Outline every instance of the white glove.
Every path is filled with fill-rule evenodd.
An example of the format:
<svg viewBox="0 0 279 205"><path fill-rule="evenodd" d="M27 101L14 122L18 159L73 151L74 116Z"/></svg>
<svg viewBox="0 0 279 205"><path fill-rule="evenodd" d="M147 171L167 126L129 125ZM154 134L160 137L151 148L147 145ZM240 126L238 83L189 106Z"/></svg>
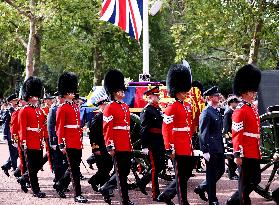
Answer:
<svg viewBox="0 0 279 205"><path fill-rule="evenodd" d="M22 147L25 151L27 148L26 141L24 140L22 143Z"/></svg>
<svg viewBox="0 0 279 205"><path fill-rule="evenodd" d="M142 152L144 155L148 155L149 152L148 148L144 148L143 150L142 148Z"/></svg>
<svg viewBox="0 0 279 205"><path fill-rule="evenodd" d="M194 157L195 156L203 156L203 152L200 150L193 150Z"/></svg>
<svg viewBox="0 0 279 205"><path fill-rule="evenodd" d="M209 161L210 159L210 154L208 153L204 153L203 156L206 161Z"/></svg>
<svg viewBox="0 0 279 205"><path fill-rule="evenodd" d="M18 144L16 143L11 144L14 146L12 147L18 148Z"/></svg>
<svg viewBox="0 0 279 205"><path fill-rule="evenodd" d="M54 151L55 150L57 149L57 145L51 145L51 147Z"/></svg>

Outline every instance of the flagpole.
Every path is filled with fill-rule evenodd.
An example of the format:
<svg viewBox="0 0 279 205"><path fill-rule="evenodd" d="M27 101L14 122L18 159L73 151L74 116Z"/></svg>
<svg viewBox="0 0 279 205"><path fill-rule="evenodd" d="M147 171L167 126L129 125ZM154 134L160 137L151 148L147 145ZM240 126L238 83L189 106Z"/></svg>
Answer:
<svg viewBox="0 0 279 205"><path fill-rule="evenodd" d="M144 73L140 74L140 81L150 81L149 66L149 21L148 2L148 0L143 0L143 72Z"/></svg>

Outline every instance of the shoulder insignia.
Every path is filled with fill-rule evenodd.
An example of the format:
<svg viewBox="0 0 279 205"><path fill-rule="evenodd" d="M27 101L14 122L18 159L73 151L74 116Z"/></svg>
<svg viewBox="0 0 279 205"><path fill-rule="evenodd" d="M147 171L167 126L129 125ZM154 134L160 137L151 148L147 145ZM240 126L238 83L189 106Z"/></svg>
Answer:
<svg viewBox="0 0 279 205"><path fill-rule="evenodd" d="M232 124L232 130L235 130L233 131L238 132L244 129L244 125L243 121L242 121L238 123L237 123L233 121Z"/></svg>
<svg viewBox="0 0 279 205"><path fill-rule="evenodd" d="M169 116L165 114L162 116L164 117L163 120L165 124L169 124L173 122L173 119L174 115Z"/></svg>
<svg viewBox="0 0 279 205"><path fill-rule="evenodd" d="M239 109L243 107L244 106L244 102L243 104L242 102L238 104L236 108L237 109Z"/></svg>
<svg viewBox="0 0 279 205"><path fill-rule="evenodd" d="M107 123L113 120L113 116L111 115L107 117L105 116L103 116L103 121L105 121Z"/></svg>

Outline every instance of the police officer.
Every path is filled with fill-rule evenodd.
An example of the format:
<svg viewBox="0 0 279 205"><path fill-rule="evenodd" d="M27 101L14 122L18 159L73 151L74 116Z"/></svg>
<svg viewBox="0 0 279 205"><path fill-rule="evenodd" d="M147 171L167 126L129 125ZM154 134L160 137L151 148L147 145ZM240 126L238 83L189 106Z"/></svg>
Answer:
<svg viewBox="0 0 279 205"><path fill-rule="evenodd" d="M123 102L123 99L125 95L124 90L125 92L124 76L120 71L116 70L109 70L106 74L104 80L104 86L107 93L110 97L112 101L108 104L104 110L103 115L103 131L106 148L109 153L113 158L115 171L120 198L123 205L132 205L133 203L129 200L128 191L127 178L129 174L130 170L131 162L131 155L132 147L130 139L130 113L128 105ZM104 186L111 183L113 184L115 180L112 177Z"/></svg>
<svg viewBox="0 0 279 205"><path fill-rule="evenodd" d="M238 98L235 96L233 95L228 97L227 102L228 107L226 111L225 112L223 122L223 132L225 140L227 151L230 151L232 148L232 137L231 139L232 133L231 129L232 123L232 116L233 112L236 108L239 102ZM228 175L230 180L238 180L238 176L236 173L237 166L235 162L234 163L234 158L233 156L229 156L227 157L228 161Z"/></svg>
<svg viewBox="0 0 279 205"><path fill-rule="evenodd" d="M64 103L59 105L56 115L56 133L58 137L58 142L60 150L67 156L69 167L62 178L57 182L57 189L61 192L70 184L69 176L71 176L73 186L75 193L74 201L81 203L86 203L87 199L81 195L80 174L80 166L82 154L82 131L80 125L80 112L78 107L73 101L78 88L78 81L77 77L74 73L66 72L59 77L58 84L58 91L60 95L64 97Z"/></svg>
<svg viewBox="0 0 279 205"><path fill-rule="evenodd" d="M93 190L97 192L98 190L98 186L102 186L103 185L109 180L110 176L110 172L113 166L112 157L109 155L105 145L103 131L103 111L108 103L109 101L105 96L105 98L101 98L94 103L99 107L99 112L94 116L89 125L89 131L90 129L89 136L90 142L95 159L98 170L97 171L88 181L88 183L92 186Z"/></svg>
<svg viewBox="0 0 279 205"><path fill-rule="evenodd" d="M55 103L50 107L49 112L47 118L47 127L49 138L49 143L51 151L52 171L53 171L55 176L54 181L55 183L53 187L57 190L58 195L62 198L66 197L63 191L68 187L64 187L64 190L60 190L57 186L57 182L61 179L68 167L68 165L66 155L61 152L58 146L58 138L56 134L56 114L58 106L64 102L64 98L61 97L58 92L55 93L56 97L56 103ZM68 177L70 181L70 176L68 176Z"/></svg>
<svg viewBox="0 0 279 205"><path fill-rule="evenodd" d="M190 104L184 101L186 98L191 87L191 81L192 77L189 68L183 65L173 65L168 72L167 81L167 86L170 97L175 98L175 103L169 104L165 111L162 129L165 147L167 154L173 159L176 179L159 195L158 200L170 205L174 204L171 200L177 192L178 194L179 205L188 205L187 194L187 183L192 173L194 163L192 142L193 126L192 108Z"/></svg>
<svg viewBox="0 0 279 205"><path fill-rule="evenodd" d="M256 97L258 88L261 80L261 71L256 67L254 65L248 64L238 70L234 79L234 91L236 95L241 97L241 101L234 112L232 118L232 138L235 161L240 168L238 187L238 191L234 193L232 197L227 202L227 204L236 204L247 205L251 204L250 194L261 181L260 161L261 157L260 146L260 121L257 107L253 103Z"/></svg>
<svg viewBox="0 0 279 205"><path fill-rule="evenodd" d="M41 169L43 156L42 144L43 136L43 129L45 118L41 110L38 105L39 98L42 98L43 92L43 86L41 81L39 78L31 76L24 82L22 90L23 94L23 98L28 104L23 108L19 112L19 135L22 146L26 160L26 162L28 173L26 172L21 176L20 183L23 188L27 188L23 186L28 176L31 184L31 188L35 197L41 198L45 198L45 193L41 192L38 181L38 171ZM27 192L27 189L23 189L23 191Z"/></svg>
<svg viewBox="0 0 279 205"><path fill-rule="evenodd" d="M214 86L203 93L206 97L208 105L202 112L200 117L199 126L200 147L204 158L206 162L206 178L199 186L194 189L194 192L200 195L203 200L207 200L204 193L206 190L208 194L209 205L216 205L220 204L216 196L216 184L223 174L225 170L224 146L223 143L222 132L223 126L221 113L219 112L217 108L220 98L220 93L218 87Z"/></svg>
<svg viewBox="0 0 279 205"><path fill-rule="evenodd" d="M5 111L2 118L3 122L3 126L2 124L3 129L4 139L6 139L8 143L9 155L9 157L7 161L1 167L1 168L7 176L10 176L8 171L12 168L15 171L17 167L17 163L18 153L17 149L13 144L13 136L11 136L10 127L11 118L12 114L15 110L17 106L17 100L18 102L17 95L15 94L11 94L6 100L9 104L8 108Z"/></svg>
<svg viewBox="0 0 279 205"><path fill-rule="evenodd" d="M165 151L163 138L162 133L163 114L159 105L160 95L159 97L160 92L159 88L160 87L156 86L148 90L144 94L148 101L148 103L142 111L140 116L141 124L141 134L143 153L149 154L151 165L151 170L146 173L137 184L140 189L143 193L147 195L147 193L145 189L147 184L152 180L152 195L153 201L157 201L157 196L158 198L160 192L159 188L158 177L159 173L165 168Z"/></svg>

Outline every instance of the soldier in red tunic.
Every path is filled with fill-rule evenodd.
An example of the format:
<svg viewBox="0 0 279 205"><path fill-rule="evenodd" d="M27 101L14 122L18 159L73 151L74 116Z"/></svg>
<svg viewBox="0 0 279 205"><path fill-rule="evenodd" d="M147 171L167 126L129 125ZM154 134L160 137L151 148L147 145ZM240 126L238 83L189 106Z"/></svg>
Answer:
<svg viewBox="0 0 279 205"><path fill-rule="evenodd" d="M109 70L105 76L104 81L104 86L108 95L109 95L112 101L108 104L104 110L103 115L103 131L105 143L107 149L110 155L113 156L118 187L119 192L121 199L121 203L124 205L132 205L133 203L129 200L128 191L127 178L129 174L130 170L131 162L131 155L132 147L130 139L130 113L128 105L123 102L125 88L124 81L124 76L120 71L116 70Z"/></svg>
<svg viewBox="0 0 279 205"><path fill-rule="evenodd" d="M24 150L29 178L34 197L43 198L45 197L45 193L41 192L39 186L37 173L41 169L43 154L42 145L43 133L42 129L44 124L44 116L41 110L38 106L38 101L42 96L43 92L43 88L41 80L39 78L31 76L24 82L22 92L23 90L23 98L28 104L23 108L19 112L19 117L18 115L19 123L19 137L22 144L22 147ZM28 188L24 187L24 183L26 183L27 173L24 173L19 181L23 189L26 193Z"/></svg>
<svg viewBox="0 0 279 205"><path fill-rule="evenodd" d="M81 195L80 174L80 166L82 154L82 130L80 126L80 111L77 105L73 101L74 97L77 92L78 84L77 76L73 73L65 72L59 77L58 86L58 92L65 100L63 104L60 104L57 110L56 121L56 132L58 137L58 141L59 147L63 153L67 155L69 167L62 178L57 182L56 190L61 198L64 198L63 191L66 187L67 188L70 182L70 177L71 175L74 190L75 192L75 196L74 198L75 202L86 203L87 199Z"/></svg>
<svg viewBox="0 0 279 205"><path fill-rule="evenodd" d="M255 105L253 105L261 79L261 71L253 65L249 64L237 71L234 81L234 90L235 94L241 97L242 101L239 103L232 116L232 138L235 161L240 168L238 191L234 193L232 197L227 202L227 204L236 204L249 205L251 202L249 195L260 182L261 180L260 161L261 157L260 146L260 123L258 111Z"/></svg>
<svg viewBox="0 0 279 205"><path fill-rule="evenodd" d="M22 95L19 99L17 108L16 109L12 114L11 118L10 129L13 140L17 147L20 163L18 167L14 173L14 175L17 179L19 177L26 172L26 165L24 155L24 153L21 148L21 143L19 137L19 120L18 118L20 109L22 109L26 104L26 102L22 99Z"/></svg>
<svg viewBox="0 0 279 205"><path fill-rule="evenodd" d="M43 157L43 163L42 167L48 160L49 162L50 168L52 171L52 166L50 153L51 151L49 143L49 137L47 127L47 118L49 111L50 108L53 102L53 99L54 97L47 93L44 96L44 102L42 106L41 107L42 113L44 114L45 120L43 130L44 141L45 143L46 153Z"/></svg>
<svg viewBox="0 0 279 205"><path fill-rule="evenodd" d="M182 65L173 65L168 72L167 82L168 92L171 98L175 98L175 102L171 104L166 108L163 122L162 131L167 154L174 160L174 164L176 179L165 189L163 193L158 196L158 201L163 201L168 204L174 204L171 200L177 192L180 205L188 205L187 194L187 182L191 175L194 163L192 144L193 124L192 109L189 103L184 102L187 96L187 92L190 90L192 78L189 68Z"/></svg>

